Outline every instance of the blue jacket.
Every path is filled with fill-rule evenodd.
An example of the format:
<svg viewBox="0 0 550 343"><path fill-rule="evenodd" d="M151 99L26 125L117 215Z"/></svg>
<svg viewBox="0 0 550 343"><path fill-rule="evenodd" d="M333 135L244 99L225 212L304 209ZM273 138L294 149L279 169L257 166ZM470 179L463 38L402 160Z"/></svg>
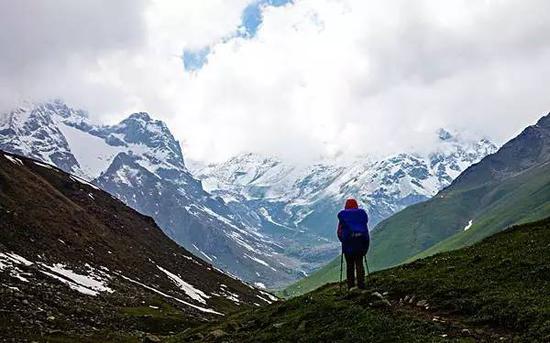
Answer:
<svg viewBox="0 0 550 343"><path fill-rule="evenodd" d="M347 209L343 210L338 213L339 224L338 229L338 237L342 243L342 252L345 254L358 254L365 255L369 249L370 241L368 226L368 214L362 209L354 208L352 209Z"/></svg>

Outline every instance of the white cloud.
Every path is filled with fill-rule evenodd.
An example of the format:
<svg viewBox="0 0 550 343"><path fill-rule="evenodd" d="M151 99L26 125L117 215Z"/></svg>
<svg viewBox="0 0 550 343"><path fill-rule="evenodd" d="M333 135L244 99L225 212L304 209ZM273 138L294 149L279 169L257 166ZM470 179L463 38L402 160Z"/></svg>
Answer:
<svg viewBox="0 0 550 343"><path fill-rule="evenodd" d="M242 150L259 150L294 157L313 156L341 151L364 153L382 153L429 147L433 141L431 133L441 126L471 131L471 135L489 135L502 142L550 108L550 101L542 86L543 76L550 76L550 69L545 61L550 55L550 45L542 33L550 29L550 24L544 20L544 2L524 4L513 2L450 1L442 3L434 1L416 2L358 1L304 0L283 8L268 8L264 14L264 23L253 40L237 39L215 46L208 64L187 85L188 102L198 106L180 118L181 125L193 121L181 134L188 138L189 148L198 156L219 157Z"/></svg>
<svg viewBox="0 0 550 343"><path fill-rule="evenodd" d="M549 110L550 100L543 82L550 78L550 42L546 37L550 24L544 16L550 9L548 1L420 1L296 0L294 4L281 7L264 7L263 22L254 38L223 40L239 26L242 11L250 0L156 1L117 3L117 7L97 6L66 13L88 23L88 31L67 33L73 26L61 16L53 16L54 6L37 9L39 22L1 23L17 27L13 37L0 36L2 46L16 45L11 54L1 53L0 71L13 70L11 74L0 76L0 88L26 96L60 96L89 109L105 120L118 120L130 110L146 110L167 121L183 144L186 155L198 159L222 159L239 152L248 150L272 153L297 159L342 152L385 153L429 147L433 140L431 133L440 127L450 127L477 135L489 135L502 142ZM205 66L197 72L185 73L179 56L184 48L199 48L210 45L212 51ZM39 42L42 34L63 41L57 50ZM22 59L19 67L11 67L21 54L44 57ZM0 0L0 9L11 9L14 3ZM55 19L59 26L39 25ZM29 38L19 45L20 37ZM115 32L112 38L103 32ZM23 15L12 11L11 17ZM91 38L89 31L99 32Z"/></svg>

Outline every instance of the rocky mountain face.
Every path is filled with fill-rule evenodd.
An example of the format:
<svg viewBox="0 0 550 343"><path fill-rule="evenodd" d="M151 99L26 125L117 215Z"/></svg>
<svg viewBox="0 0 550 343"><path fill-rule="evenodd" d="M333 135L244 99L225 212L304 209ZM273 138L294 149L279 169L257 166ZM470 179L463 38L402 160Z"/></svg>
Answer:
<svg viewBox="0 0 550 343"><path fill-rule="evenodd" d="M60 101L30 106L0 116L0 149L30 157L52 164L68 172L87 180L112 194L128 205L142 213L153 217L165 233L197 256L247 281L272 286L278 283L284 284L296 278L297 262L284 256L280 246L258 231L256 227L243 224L221 200L204 191L200 182L193 177L186 168L180 146L164 123L153 119L146 113L134 113L118 124L111 126L97 125L90 122L85 112L72 109Z"/></svg>
<svg viewBox="0 0 550 343"><path fill-rule="evenodd" d="M11 339L80 341L86 335L86 341L119 341L121 337L108 336L120 331L127 335L141 335L143 331L163 334L191 327L242 308L266 305L276 300L269 294L225 274L169 239L159 228L152 219L133 210L111 195L84 180L45 163L0 151L0 295L2 311L0 315L0 338ZM46 148L40 152L53 158Z"/></svg>
<svg viewBox="0 0 550 343"><path fill-rule="evenodd" d="M350 197L357 198L367 209L372 227L382 220L408 206L428 199L447 186L464 170L487 155L496 151L497 147L487 139L470 142L441 129L437 134L438 143L433 152L424 155L403 153L381 159L364 158L342 161L334 160L318 162L303 166L288 163L276 158L254 154L242 154L223 163L204 166L196 165L191 166L193 174L202 181L207 191L222 198L242 220L252 226L260 227L268 234L284 244L289 255L312 263L312 267L318 262L323 262L336 254L339 245L335 243L334 229L336 225L335 214L342 206L343 201Z"/></svg>
<svg viewBox="0 0 550 343"><path fill-rule="evenodd" d="M64 170L73 173L78 173L80 170L79 165L75 157L72 153L67 140L53 121L51 113L60 113L60 117L81 117L83 113L63 106L60 102L50 103L30 110L22 107L12 112L0 115L0 148L6 151L11 152L25 156L33 157L45 162L58 166Z"/></svg>
<svg viewBox="0 0 550 343"><path fill-rule="evenodd" d="M537 123L526 128L516 137L504 145L498 152L484 159L481 163L474 165L469 168L453 182L453 188L468 188L482 185L489 182L496 183L522 173L530 169L547 163L550 159L550 113L537 120Z"/></svg>

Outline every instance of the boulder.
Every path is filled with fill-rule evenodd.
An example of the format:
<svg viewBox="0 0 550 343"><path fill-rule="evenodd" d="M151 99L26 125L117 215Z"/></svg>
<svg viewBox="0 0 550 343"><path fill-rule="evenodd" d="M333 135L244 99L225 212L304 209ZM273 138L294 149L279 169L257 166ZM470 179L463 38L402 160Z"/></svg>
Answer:
<svg viewBox="0 0 550 343"><path fill-rule="evenodd" d="M150 334L148 334L144 337L143 342L146 343L156 343L161 342L161 340L158 336Z"/></svg>
<svg viewBox="0 0 550 343"><path fill-rule="evenodd" d="M228 334L224 331L220 329L217 329L210 332L209 335L210 336L214 338L219 338L227 336Z"/></svg>

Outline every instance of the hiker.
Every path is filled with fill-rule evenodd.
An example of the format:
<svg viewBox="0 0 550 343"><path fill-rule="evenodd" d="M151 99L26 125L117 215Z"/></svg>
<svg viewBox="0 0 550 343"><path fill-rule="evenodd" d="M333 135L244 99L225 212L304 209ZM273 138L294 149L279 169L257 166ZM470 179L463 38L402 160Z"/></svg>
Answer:
<svg viewBox="0 0 550 343"><path fill-rule="evenodd" d="M355 271L357 274L357 287L360 289L365 289L365 272L363 263L363 259L367 253L370 242L368 227L368 215L364 209L359 208L357 201L354 199L348 199L345 204L345 209L338 213L338 218L339 222L337 232L338 237L342 244L342 253L345 257L346 263L347 285L349 290L355 287Z"/></svg>

